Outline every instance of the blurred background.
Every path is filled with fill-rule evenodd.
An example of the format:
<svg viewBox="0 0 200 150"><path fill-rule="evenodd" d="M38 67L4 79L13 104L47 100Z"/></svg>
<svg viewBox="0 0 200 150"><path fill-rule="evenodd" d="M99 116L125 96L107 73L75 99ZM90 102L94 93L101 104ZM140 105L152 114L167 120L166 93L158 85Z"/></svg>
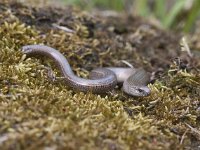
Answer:
<svg viewBox="0 0 200 150"><path fill-rule="evenodd" d="M191 32L195 30L195 26L199 26L200 6L200 0L18 0L22 2L28 1L33 4L38 4L42 5L53 4L62 6L65 5L72 5L80 8L81 9L90 11L93 10L110 10L115 11L119 13L125 13L135 15L139 15L145 17L150 20L156 21L158 25L165 29L176 30L186 32Z"/></svg>

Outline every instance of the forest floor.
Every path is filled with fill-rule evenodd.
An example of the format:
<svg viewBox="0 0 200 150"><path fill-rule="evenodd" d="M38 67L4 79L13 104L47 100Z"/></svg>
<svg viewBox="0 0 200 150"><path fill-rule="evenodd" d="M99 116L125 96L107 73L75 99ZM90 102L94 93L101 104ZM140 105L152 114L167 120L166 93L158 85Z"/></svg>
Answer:
<svg viewBox="0 0 200 150"><path fill-rule="evenodd" d="M0 149L95 149L177 149L200 149L200 46L199 31L195 31L191 36L163 29L153 23L140 17L122 14L110 13L106 15L102 12L86 12L70 7L62 7L48 6L40 8L10 1L2 1L0 5L0 99ZM75 73L82 77L87 77L89 72L96 67L119 66L128 66L122 62L127 62L138 68L142 67L153 75L149 86L152 92L149 97L131 97L123 93L119 88L115 88L115 94L100 95L89 93L76 92L70 89L60 78L53 82L49 79L47 67L52 68L57 77L62 76L51 59L44 58L26 58L21 51L21 47L29 44L44 44L57 49L67 58ZM181 40L184 35L186 40Z"/></svg>

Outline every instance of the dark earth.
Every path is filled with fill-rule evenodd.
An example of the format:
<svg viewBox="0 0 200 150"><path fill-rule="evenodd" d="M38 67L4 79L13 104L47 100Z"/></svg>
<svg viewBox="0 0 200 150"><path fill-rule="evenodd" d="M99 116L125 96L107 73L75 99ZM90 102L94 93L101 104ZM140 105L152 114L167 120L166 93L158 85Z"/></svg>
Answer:
<svg viewBox="0 0 200 150"><path fill-rule="evenodd" d="M87 15L76 12L72 7L68 7L64 9L51 7L42 8L38 8L26 7L19 3L13 3L9 4L1 3L0 8L1 14L6 13L7 9L11 11L13 15L17 16L20 21L30 26L34 26L41 32L41 36L51 30L56 30L53 26L53 24L57 24L61 26L66 26L72 30L76 28L77 24L80 24L86 28L89 32L85 34L78 31L78 35L88 39L98 39L98 43L95 47L91 54L85 57L85 59L95 66L99 65L99 53L108 53L104 57L101 65L105 66L112 65L116 66L124 64L119 64L119 60L125 60L132 64L136 67L143 67L147 70L152 72L153 71L163 70L169 67L173 60L181 57L181 52L179 43L181 37L180 33L176 33L160 29L154 25L149 23L145 20L139 17L133 16L126 16L124 15L103 17L99 14L95 13L96 16ZM13 20L6 16L1 19L0 23L3 23L5 21L11 22ZM83 47L89 48L93 48L93 43L87 43ZM80 54L85 53L84 50L78 50ZM92 67L83 65L79 67L86 67L86 69Z"/></svg>

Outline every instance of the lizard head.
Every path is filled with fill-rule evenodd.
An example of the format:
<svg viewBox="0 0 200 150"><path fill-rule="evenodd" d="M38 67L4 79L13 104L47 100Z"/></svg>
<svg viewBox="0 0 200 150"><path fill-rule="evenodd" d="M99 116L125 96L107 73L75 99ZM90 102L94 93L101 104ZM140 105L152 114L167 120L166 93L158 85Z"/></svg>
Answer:
<svg viewBox="0 0 200 150"><path fill-rule="evenodd" d="M129 89L123 92L127 93L129 95L133 96L137 96L139 97L142 96L140 97L147 96L149 95L151 91L150 91L149 87L145 86L131 86L127 88Z"/></svg>
<svg viewBox="0 0 200 150"><path fill-rule="evenodd" d="M149 83L150 79L150 77L148 73L142 69L137 69L136 72L129 77L128 78L128 79L124 81L123 86L123 91L129 95L134 96L148 96L150 93L151 92L148 86L146 85Z"/></svg>

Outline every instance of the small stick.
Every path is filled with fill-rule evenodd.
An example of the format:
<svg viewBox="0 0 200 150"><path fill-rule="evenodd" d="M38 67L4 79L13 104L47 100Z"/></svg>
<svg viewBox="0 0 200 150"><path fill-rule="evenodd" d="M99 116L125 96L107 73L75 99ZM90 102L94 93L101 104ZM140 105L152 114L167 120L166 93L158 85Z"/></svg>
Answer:
<svg viewBox="0 0 200 150"><path fill-rule="evenodd" d="M55 24L51 24L54 26L52 27L55 27L61 30L65 31L69 33L75 33L75 31L66 27Z"/></svg>

